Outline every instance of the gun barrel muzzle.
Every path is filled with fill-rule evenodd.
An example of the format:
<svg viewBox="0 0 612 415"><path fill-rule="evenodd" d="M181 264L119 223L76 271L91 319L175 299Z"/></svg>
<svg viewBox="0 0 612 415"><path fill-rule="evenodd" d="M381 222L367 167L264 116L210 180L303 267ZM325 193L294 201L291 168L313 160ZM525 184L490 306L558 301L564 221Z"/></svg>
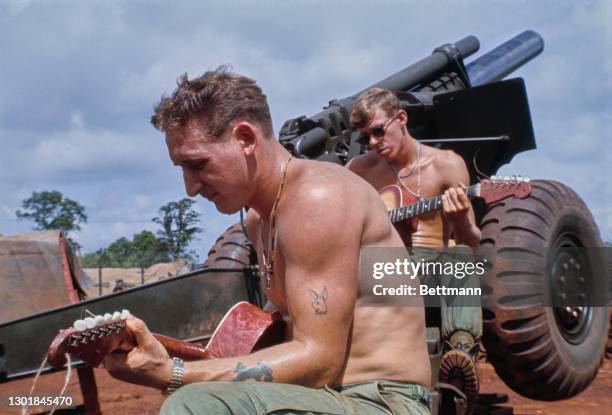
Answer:
<svg viewBox="0 0 612 415"><path fill-rule="evenodd" d="M500 80L541 53L544 47L544 42L542 37L538 33L529 30L523 32L466 65L466 69L472 86L476 86L498 81Z"/></svg>

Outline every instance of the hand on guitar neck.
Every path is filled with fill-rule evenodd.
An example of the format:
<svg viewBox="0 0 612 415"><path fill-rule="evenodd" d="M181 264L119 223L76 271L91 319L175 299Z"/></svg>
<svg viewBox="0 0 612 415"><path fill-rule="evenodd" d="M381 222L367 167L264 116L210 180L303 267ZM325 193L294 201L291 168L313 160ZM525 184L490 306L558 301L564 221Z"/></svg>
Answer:
<svg viewBox="0 0 612 415"><path fill-rule="evenodd" d="M445 207L445 213L452 222L453 217L464 214L469 208L469 201L466 205L467 199L482 197L487 204L491 204L509 197L525 198L531 193L531 186L528 178L516 177L508 177L498 178L494 176L489 179L485 179L478 183L467 187L463 185L454 187L439 195L418 200L408 192L404 192L399 185L391 185L381 188L379 192L389 212L390 219L400 234L407 235L416 232L418 225L418 217L425 214L436 211Z"/></svg>
<svg viewBox="0 0 612 415"><path fill-rule="evenodd" d="M197 360L246 355L253 351L281 342L285 323L278 313L270 314L246 302L240 302L230 309L213 334L205 348L188 342L152 333L143 321L130 315L127 310L76 321L73 327L60 331L51 344L47 355L49 363L56 368L62 367L66 363L65 352L82 360L90 366L98 366L103 360L110 374L120 379L133 383L142 383L141 373L150 373L152 381L146 383L161 389L165 388L171 376L173 363L170 357L178 357L184 360ZM132 370L126 371L126 367Z"/></svg>
<svg viewBox="0 0 612 415"><path fill-rule="evenodd" d="M129 339L122 344L120 349L110 353L104 358L104 366L113 377L128 382L133 383L141 381L141 373L147 373L150 380L149 385L159 389L165 389L171 381L174 364L168 352L160 340L161 336L154 336L143 321L130 315L125 321L125 331L130 333ZM123 367L137 368L137 371L124 371ZM125 353L124 350L130 348L129 352ZM174 342L174 339L165 338ZM201 350L203 355L205 351Z"/></svg>

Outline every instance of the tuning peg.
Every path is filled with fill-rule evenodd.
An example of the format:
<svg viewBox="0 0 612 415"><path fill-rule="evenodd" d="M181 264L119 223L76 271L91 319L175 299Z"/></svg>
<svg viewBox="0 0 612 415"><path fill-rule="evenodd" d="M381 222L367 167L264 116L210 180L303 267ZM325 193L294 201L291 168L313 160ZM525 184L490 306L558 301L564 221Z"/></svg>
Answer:
<svg viewBox="0 0 612 415"><path fill-rule="evenodd" d="M496 175L492 175L490 179L493 181L497 180L497 176Z"/></svg>
<svg viewBox="0 0 612 415"><path fill-rule="evenodd" d="M87 329L91 329L95 327L96 325L96 321L95 319L91 317L88 317L84 319L84 320Z"/></svg>
<svg viewBox="0 0 612 415"><path fill-rule="evenodd" d="M524 179L525 182L530 182L530 178L526 177Z"/></svg>
<svg viewBox="0 0 612 415"><path fill-rule="evenodd" d="M123 309L121 313L121 318L123 319L127 319L129 315L130 317L130 313L127 309Z"/></svg>
<svg viewBox="0 0 612 415"><path fill-rule="evenodd" d="M78 319L80 320L76 320L73 325L74 328L79 331L83 331L87 329L87 326L84 320Z"/></svg>
<svg viewBox="0 0 612 415"><path fill-rule="evenodd" d="M115 311L112 316L112 321L119 321L121 318L121 313L117 311Z"/></svg>
<svg viewBox="0 0 612 415"><path fill-rule="evenodd" d="M110 313L106 313L105 315L104 313L104 319L105 323L107 323L111 322L112 318L112 315Z"/></svg>
<svg viewBox="0 0 612 415"><path fill-rule="evenodd" d="M96 315L94 318L97 326L104 324L105 320L103 316L101 315Z"/></svg>

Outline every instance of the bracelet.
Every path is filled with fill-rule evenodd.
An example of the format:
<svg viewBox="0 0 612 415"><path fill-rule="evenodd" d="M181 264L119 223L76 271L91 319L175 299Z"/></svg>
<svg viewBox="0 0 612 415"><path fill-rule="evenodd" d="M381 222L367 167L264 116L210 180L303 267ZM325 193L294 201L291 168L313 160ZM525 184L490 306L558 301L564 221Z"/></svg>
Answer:
<svg viewBox="0 0 612 415"><path fill-rule="evenodd" d="M185 371L184 366L184 361L179 358L173 357L174 365L172 373L171 381L167 388L162 391L162 395L168 396L170 395L183 386L184 382L184 375Z"/></svg>

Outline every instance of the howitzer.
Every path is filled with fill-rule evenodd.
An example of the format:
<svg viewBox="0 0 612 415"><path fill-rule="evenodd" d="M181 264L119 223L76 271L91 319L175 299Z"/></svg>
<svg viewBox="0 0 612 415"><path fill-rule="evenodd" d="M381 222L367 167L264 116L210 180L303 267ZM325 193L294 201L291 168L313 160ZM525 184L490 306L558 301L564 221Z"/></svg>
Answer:
<svg viewBox="0 0 612 415"><path fill-rule="evenodd" d="M409 113L409 128L412 135L422 142L436 142L438 147L444 148L453 142L453 149L467 160L475 158L478 152L488 152L487 160L478 160L478 169L486 174L492 174L503 164L509 162L516 153L535 148L535 143L524 84L521 79L503 83L497 82L538 55L543 49L543 40L540 35L532 31L525 31L465 66L463 60L479 50L479 40L473 36L466 37L453 44L442 45L434 50L432 55L347 98L331 101L324 110L310 117L302 116L285 122L280 132L279 141L296 156L331 161L343 164L366 149L355 142L356 135L349 122L349 117L353 104L361 92L373 87L380 87L394 91L400 99L402 107ZM476 176L475 169L470 168L472 179Z"/></svg>
<svg viewBox="0 0 612 415"><path fill-rule="evenodd" d="M605 350L609 327L608 309L610 278L607 272L600 234L588 208L579 196L567 186L552 180L531 181L531 194L523 199L511 198L489 205L478 202L473 204L481 234L479 253L488 263L487 271L480 279L482 290L483 341L489 360L502 380L516 392L533 399L550 400L567 399L584 390L596 375ZM463 61L478 51L479 41L473 36L436 48L430 56L370 86L393 90L408 115L408 130L418 141L453 151L463 157L468 168L471 184L494 173L517 154L536 147L525 84L522 78L502 80L508 75L538 55L543 49L543 38L533 31L525 31L467 64ZM355 99L367 88L347 98L331 101L321 112L309 117L303 116L287 121L280 130L279 141L296 156L343 164L368 149L356 141L358 135L348 121ZM428 318L428 333L439 324L439 320ZM458 413L442 404L442 413Z"/></svg>

